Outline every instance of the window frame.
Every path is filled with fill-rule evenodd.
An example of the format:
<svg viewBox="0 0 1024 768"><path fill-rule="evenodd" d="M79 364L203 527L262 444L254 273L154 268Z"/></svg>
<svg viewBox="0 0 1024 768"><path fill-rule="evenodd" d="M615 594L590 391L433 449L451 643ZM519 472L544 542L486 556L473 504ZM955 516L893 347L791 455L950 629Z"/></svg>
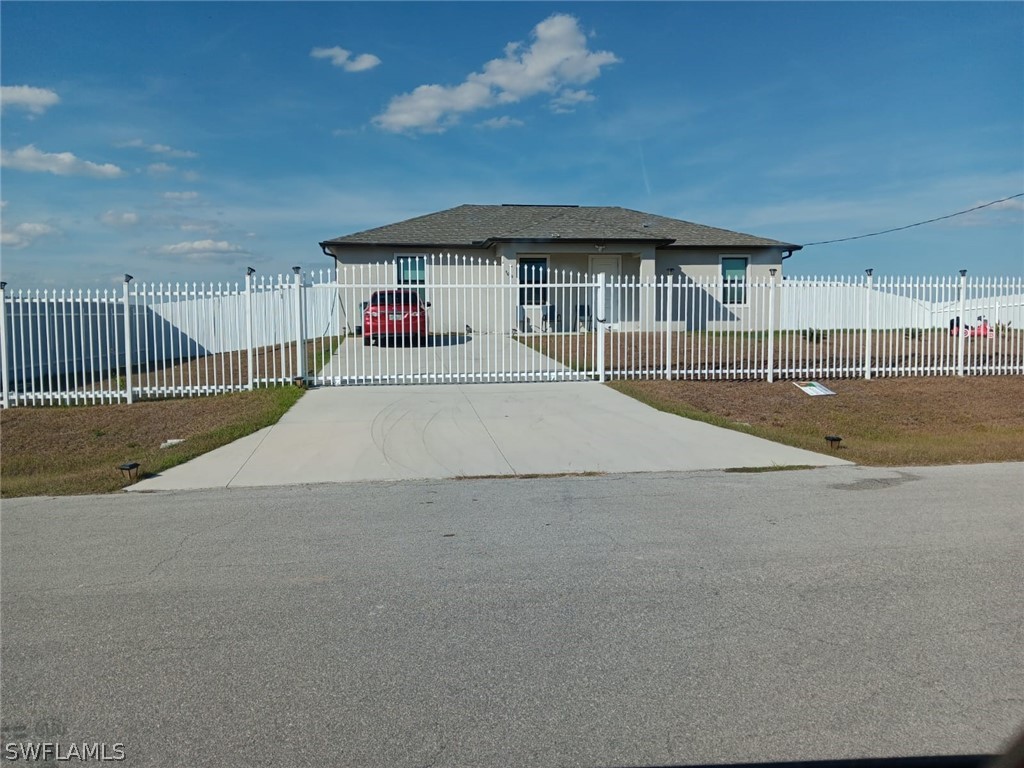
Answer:
<svg viewBox="0 0 1024 768"><path fill-rule="evenodd" d="M517 260L517 274L519 285L519 306L545 306L549 304L548 295L550 268L550 257L546 255L536 255L534 256L520 256ZM540 279L528 280L529 274L524 271L524 267L539 265L543 263L543 273L539 275Z"/></svg>
<svg viewBox="0 0 1024 768"><path fill-rule="evenodd" d="M426 254L420 253L394 253L396 272L395 276L396 286L414 288L418 294L421 305L425 304L426 294ZM420 276L417 280L407 277L406 265L411 262L418 262L419 266L418 272Z"/></svg>
<svg viewBox="0 0 1024 768"><path fill-rule="evenodd" d="M724 306L744 307L748 305L750 258L749 254L720 254L719 259L719 275L721 283L719 301ZM726 261L743 261L743 280L730 279L726 277Z"/></svg>

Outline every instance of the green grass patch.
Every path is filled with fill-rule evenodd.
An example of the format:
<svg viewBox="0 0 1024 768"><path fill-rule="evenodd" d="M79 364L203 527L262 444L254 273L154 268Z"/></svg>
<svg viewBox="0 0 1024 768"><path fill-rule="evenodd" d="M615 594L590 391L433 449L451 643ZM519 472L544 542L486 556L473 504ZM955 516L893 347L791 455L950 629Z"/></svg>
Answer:
<svg viewBox="0 0 1024 768"><path fill-rule="evenodd" d="M123 404L35 408L21 407L0 412L0 434L3 440L0 455L0 493L3 497L75 495L118 491L130 483L116 467L128 461L140 462L140 477L152 476L275 423L304 393L297 387L285 386L214 396ZM184 441L162 450L161 443L178 438Z"/></svg>

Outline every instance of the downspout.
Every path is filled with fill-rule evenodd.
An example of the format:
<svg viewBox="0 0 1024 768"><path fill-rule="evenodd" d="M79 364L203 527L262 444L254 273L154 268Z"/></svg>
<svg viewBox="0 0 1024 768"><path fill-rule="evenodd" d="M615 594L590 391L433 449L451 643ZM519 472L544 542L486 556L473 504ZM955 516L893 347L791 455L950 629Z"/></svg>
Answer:
<svg viewBox="0 0 1024 768"><path fill-rule="evenodd" d="M340 282L341 277L339 260L336 254L329 251L324 243L319 243L323 254L334 259L335 265L334 281L337 286L338 312L338 326L339 330L344 329L346 336L349 332L354 334L355 329L349 326L347 310Z"/></svg>

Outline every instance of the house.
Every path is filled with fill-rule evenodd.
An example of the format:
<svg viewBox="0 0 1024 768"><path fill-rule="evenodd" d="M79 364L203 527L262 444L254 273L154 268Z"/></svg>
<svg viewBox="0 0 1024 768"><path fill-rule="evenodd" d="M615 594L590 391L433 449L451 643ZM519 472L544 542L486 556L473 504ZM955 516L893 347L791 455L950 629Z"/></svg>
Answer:
<svg viewBox="0 0 1024 768"><path fill-rule="evenodd" d="M609 289L606 304L611 323L652 317L658 308L642 297L631 307L625 286L630 281L649 284L659 276L672 275L679 281L719 280L715 301L730 306L730 312L742 311L746 292L729 288L728 282L743 283L781 272L782 261L802 246L615 206L507 205L464 205L320 242L323 253L334 259L339 272L347 265L386 265L383 277L393 285L426 284L426 268L431 255L452 253L459 255L463 277L475 270L498 267L517 278L520 288L518 308L520 328L526 311L532 312L526 326L557 324L561 330L574 329L582 314L588 320L593 298L562 293L562 298L545 287L557 275L602 273L619 288Z"/></svg>

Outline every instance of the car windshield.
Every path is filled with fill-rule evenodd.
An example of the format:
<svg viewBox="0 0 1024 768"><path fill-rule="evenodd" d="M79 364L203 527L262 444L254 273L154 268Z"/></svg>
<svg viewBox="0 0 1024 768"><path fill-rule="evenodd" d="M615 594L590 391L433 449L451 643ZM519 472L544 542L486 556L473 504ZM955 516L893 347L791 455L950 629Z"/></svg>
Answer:
<svg viewBox="0 0 1024 768"><path fill-rule="evenodd" d="M415 292L401 291L383 291L372 294L370 304L373 306L409 306L413 307L418 306L418 296Z"/></svg>

